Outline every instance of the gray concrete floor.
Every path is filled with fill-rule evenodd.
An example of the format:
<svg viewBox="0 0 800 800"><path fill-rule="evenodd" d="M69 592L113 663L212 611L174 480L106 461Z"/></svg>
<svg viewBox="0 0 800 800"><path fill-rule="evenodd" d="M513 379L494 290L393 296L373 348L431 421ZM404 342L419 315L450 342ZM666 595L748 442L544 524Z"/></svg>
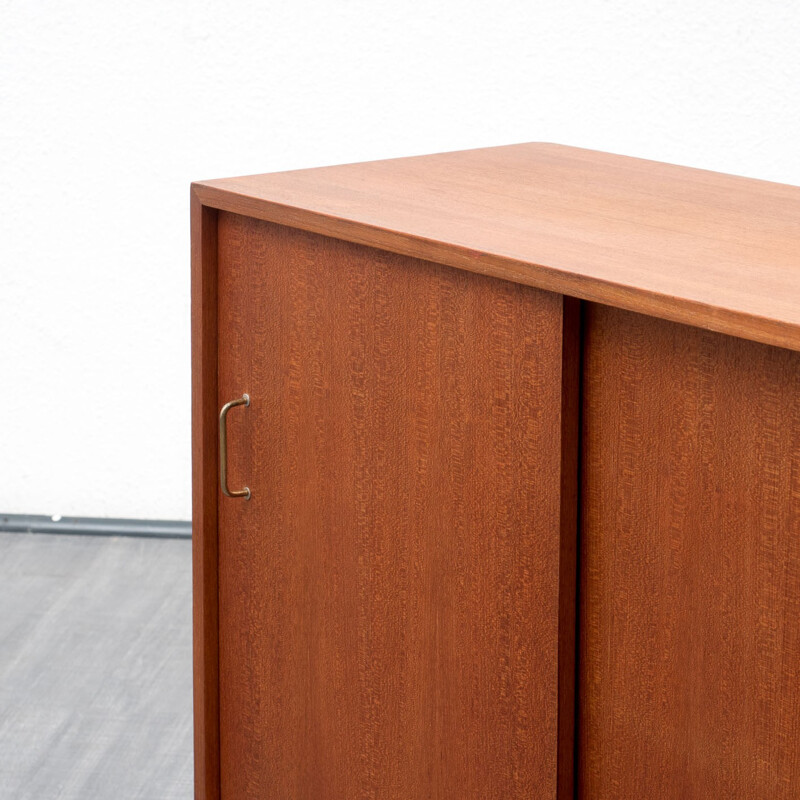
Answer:
<svg viewBox="0 0 800 800"><path fill-rule="evenodd" d="M87 800L104 799L189 800L192 796L191 541L180 540L10 533L0 533L0 800Z"/></svg>

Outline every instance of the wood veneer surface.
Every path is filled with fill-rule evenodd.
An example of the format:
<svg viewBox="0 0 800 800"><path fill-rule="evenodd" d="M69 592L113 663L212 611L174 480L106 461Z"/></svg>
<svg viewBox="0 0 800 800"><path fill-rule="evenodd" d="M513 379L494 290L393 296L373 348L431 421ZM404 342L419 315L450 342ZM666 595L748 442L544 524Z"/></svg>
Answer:
<svg viewBox="0 0 800 800"><path fill-rule="evenodd" d="M800 188L796 187L551 144L534 143L194 183L194 191L204 204L586 299L789 348L800 349Z"/></svg>
<svg viewBox="0 0 800 800"><path fill-rule="evenodd" d="M222 798L491 798L572 797L572 736L577 340L573 320L563 328L573 305L558 295L222 212L219 219L219 405L248 391L253 403L229 414L229 472L232 488L251 487L252 500L219 500L220 737Z"/></svg>
<svg viewBox="0 0 800 800"><path fill-rule="evenodd" d="M580 558L579 796L588 799L655 798L662 800L706 800L713 797L787 800L800 796L800 354L591 304L585 318L584 355L582 512Z"/></svg>
<svg viewBox="0 0 800 800"><path fill-rule="evenodd" d="M192 395L192 559L194 736L195 800L219 800L218 617L217 582L218 549L217 524L217 398L217 210L201 206L197 196L192 194L191 203Z"/></svg>

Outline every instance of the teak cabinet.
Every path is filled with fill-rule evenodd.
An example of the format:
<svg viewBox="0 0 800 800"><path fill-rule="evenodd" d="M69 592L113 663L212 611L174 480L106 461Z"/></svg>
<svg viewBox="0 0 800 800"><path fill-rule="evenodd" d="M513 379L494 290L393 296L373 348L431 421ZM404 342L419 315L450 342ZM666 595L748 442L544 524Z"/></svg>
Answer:
<svg viewBox="0 0 800 800"><path fill-rule="evenodd" d="M196 796L205 799L325 800L437 798L441 800L798 798L800 782L800 188L553 145L531 144L197 183L192 186Z"/></svg>

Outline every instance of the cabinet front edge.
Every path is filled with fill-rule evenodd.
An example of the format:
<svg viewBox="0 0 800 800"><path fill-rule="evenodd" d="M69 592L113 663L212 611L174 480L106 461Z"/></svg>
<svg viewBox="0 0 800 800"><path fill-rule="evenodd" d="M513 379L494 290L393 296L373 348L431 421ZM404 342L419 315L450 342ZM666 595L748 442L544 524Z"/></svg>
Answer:
<svg viewBox="0 0 800 800"><path fill-rule="evenodd" d="M800 351L800 325L776 318L770 318L700 302L689 298L662 294L634 286L617 283L547 265L522 261L494 253L477 251L455 244L421 237L307 209L278 203L197 182L192 184L192 193L203 206L246 216L318 234L482 274L589 301L788 349Z"/></svg>

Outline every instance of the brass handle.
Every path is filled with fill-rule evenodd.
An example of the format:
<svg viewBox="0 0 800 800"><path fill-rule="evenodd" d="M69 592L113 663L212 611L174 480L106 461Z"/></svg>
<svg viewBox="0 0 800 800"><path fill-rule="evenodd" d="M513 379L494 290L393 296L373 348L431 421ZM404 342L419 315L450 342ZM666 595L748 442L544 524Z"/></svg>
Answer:
<svg viewBox="0 0 800 800"><path fill-rule="evenodd" d="M231 498L242 497L249 500L251 496L250 488L246 487L242 490L236 491L229 491L227 483L227 425L226 421L229 410L234 407L240 405L249 406L250 399L248 394L244 394L241 398L228 402L222 407L219 417L219 459L220 481L221 489L224 495Z"/></svg>

